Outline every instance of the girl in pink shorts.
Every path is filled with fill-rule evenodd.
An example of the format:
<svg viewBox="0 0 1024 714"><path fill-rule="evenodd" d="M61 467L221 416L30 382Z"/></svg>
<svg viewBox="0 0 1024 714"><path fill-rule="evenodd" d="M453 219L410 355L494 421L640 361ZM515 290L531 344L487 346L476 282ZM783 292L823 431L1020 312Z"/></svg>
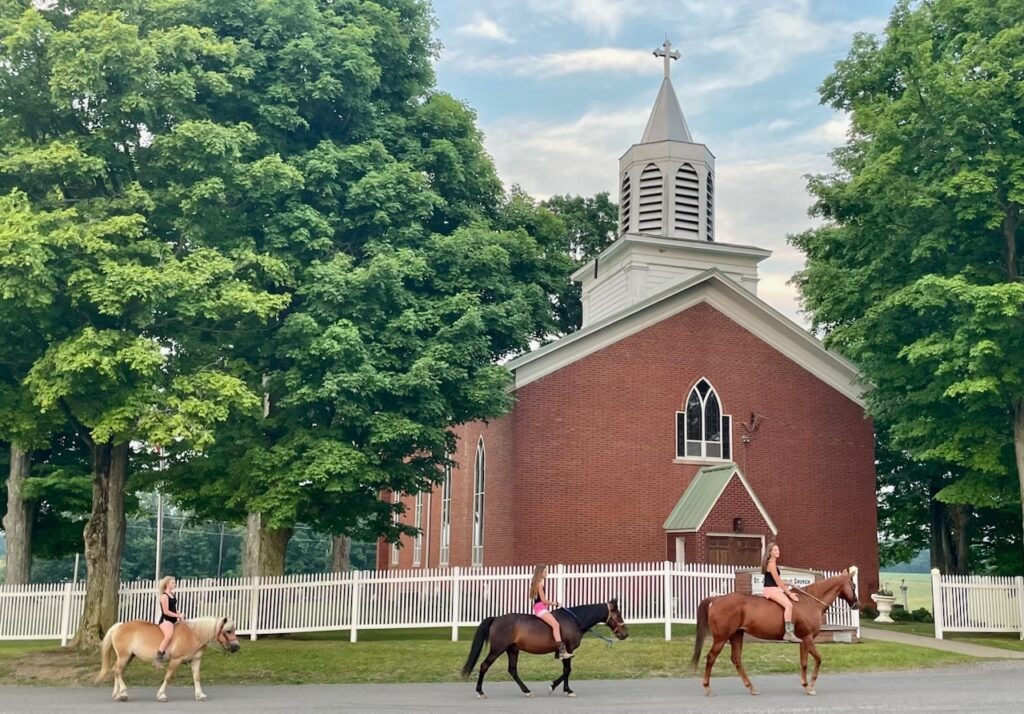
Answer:
<svg viewBox="0 0 1024 714"><path fill-rule="evenodd" d="M563 660L572 657L574 653L568 653L562 640L559 623L548 607L558 607L558 603L550 600L546 596L545 587L547 575L547 566L542 564L535 567L531 584L530 596L533 600L532 612L552 628L554 639L558 648L558 658Z"/></svg>

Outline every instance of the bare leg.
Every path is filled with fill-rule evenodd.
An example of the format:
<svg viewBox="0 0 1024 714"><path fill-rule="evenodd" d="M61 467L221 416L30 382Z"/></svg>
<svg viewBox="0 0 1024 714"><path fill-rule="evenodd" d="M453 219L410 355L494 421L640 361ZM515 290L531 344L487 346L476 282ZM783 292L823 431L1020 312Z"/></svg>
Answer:
<svg viewBox="0 0 1024 714"><path fill-rule="evenodd" d="M806 691L808 695L816 695L815 686L820 670L821 662L821 657L814 641L812 637L808 637L804 641L808 650L815 660L815 664L809 687Z"/></svg>
<svg viewBox="0 0 1024 714"><path fill-rule="evenodd" d="M193 676L195 695L195 699L198 701L203 701L207 699L207 695L203 692L200 679L201 655L192 660L190 664Z"/></svg>
<svg viewBox="0 0 1024 714"><path fill-rule="evenodd" d="M561 641L561 636L559 623L552 613L546 612L539 616L541 619L551 627L554 639L557 642Z"/></svg>
<svg viewBox="0 0 1024 714"><path fill-rule="evenodd" d="M520 688L523 693L528 697L532 697L532 693L519 677L517 670L517 666L519 650L515 645L511 645L506 652L508 659L508 671Z"/></svg>
<svg viewBox="0 0 1024 714"><path fill-rule="evenodd" d="M732 635L730 639L731 655L731 659L744 684L753 696L760 694L748 677L742 664L742 650L744 639L744 634L741 630Z"/></svg>
<svg viewBox="0 0 1024 714"><path fill-rule="evenodd" d="M716 638L707 655L705 672L703 680L703 686L708 697L714 696L710 686L711 672L718 655L724 647L726 640L718 640Z"/></svg>
<svg viewBox="0 0 1024 714"><path fill-rule="evenodd" d="M181 659L174 659L170 661L166 670L164 679L157 693L157 700L160 702L165 702L168 700L166 692L168 684L177 668L181 663Z"/></svg>
<svg viewBox="0 0 1024 714"><path fill-rule="evenodd" d="M478 694L478 698L486 698L482 688L482 682L487 671L493 663L502 653L502 651L497 651L492 647L484 661L480 665L477 685L476 690Z"/></svg>

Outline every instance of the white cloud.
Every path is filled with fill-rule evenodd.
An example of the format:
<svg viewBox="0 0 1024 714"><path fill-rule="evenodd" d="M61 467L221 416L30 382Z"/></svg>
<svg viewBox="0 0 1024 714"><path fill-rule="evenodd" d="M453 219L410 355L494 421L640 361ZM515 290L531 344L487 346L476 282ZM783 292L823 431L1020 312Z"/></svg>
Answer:
<svg viewBox="0 0 1024 714"><path fill-rule="evenodd" d="M495 40L511 43L513 40L502 27L493 20L483 15L477 15L473 21L455 29L457 33L469 36Z"/></svg>
<svg viewBox="0 0 1024 714"><path fill-rule="evenodd" d="M655 74L660 71L660 65L652 61L651 53L642 49L615 47L599 47L546 53L541 55L497 56L478 56L456 51L443 52L441 61L458 65L462 71L469 73L511 74L536 79L545 79L573 74L590 73L612 73Z"/></svg>
<svg viewBox="0 0 1024 714"><path fill-rule="evenodd" d="M528 7L531 11L569 21L581 26L588 32L614 36L620 32L627 15L640 12L639 3L628 0L529 0Z"/></svg>

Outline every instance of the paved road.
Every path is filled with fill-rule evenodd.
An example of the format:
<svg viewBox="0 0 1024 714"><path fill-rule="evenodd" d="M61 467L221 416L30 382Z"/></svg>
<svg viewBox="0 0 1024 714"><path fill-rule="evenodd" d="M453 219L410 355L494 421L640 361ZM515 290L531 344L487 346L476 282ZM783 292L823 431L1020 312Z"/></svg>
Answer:
<svg viewBox="0 0 1024 714"><path fill-rule="evenodd" d="M716 677L718 697L706 699L696 679L593 681L582 680L573 684L579 697L547 696L545 684L528 682L538 695L526 700L511 681L497 673L486 688L490 699L477 700L470 684L219 687L210 682L205 688L210 698L205 704L192 701L191 687L174 687L169 704L155 703L155 690L131 688L132 700L126 705L111 703L108 688L61 689L0 687L0 714L29 714L109 712L171 714L186 712L190 714L344 712L465 712L534 714L657 713L688 714L726 712L737 714L773 714L825 712L925 712L1020 713L1024 707L1024 695L1020 684L1024 675L1024 661L999 661L969 666L902 673L863 674L824 674L818 683L817 697L804 695L794 675L775 675L754 678L762 694L755 698L746 693L737 677Z"/></svg>

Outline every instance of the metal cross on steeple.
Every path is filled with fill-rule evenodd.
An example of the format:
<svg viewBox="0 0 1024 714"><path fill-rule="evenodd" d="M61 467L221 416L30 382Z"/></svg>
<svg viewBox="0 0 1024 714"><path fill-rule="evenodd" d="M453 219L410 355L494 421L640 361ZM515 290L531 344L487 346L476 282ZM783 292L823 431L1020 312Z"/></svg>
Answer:
<svg viewBox="0 0 1024 714"><path fill-rule="evenodd" d="M672 45L667 36L662 46L653 51L654 57L663 57L664 65L663 70L665 79L670 79L670 59L680 59L681 53L677 50L672 50Z"/></svg>

